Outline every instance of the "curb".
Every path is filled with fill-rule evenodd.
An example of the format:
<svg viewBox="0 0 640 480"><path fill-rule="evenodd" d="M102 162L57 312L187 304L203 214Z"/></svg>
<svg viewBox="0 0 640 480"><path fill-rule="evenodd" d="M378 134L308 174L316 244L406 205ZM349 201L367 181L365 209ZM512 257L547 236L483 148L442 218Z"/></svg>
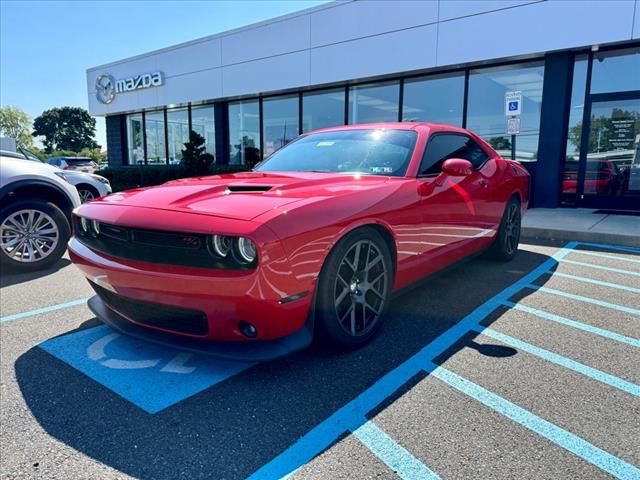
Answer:
<svg viewBox="0 0 640 480"><path fill-rule="evenodd" d="M640 247L640 237L633 235L616 234L584 231L575 231L534 227L523 227L521 233L522 237L550 240L577 241L599 243L603 243L615 245L635 247Z"/></svg>

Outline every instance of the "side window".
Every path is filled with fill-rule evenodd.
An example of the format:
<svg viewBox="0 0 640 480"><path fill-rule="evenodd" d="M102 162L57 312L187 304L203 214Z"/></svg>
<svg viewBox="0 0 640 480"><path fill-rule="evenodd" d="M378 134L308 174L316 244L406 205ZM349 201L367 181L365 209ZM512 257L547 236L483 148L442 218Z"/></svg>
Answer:
<svg viewBox="0 0 640 480"><path fill-rule="evenodd" d="M420 171L420 175L436 175L441 172L443 163L448 159L453 158L460 158L468 160L473 164L474 168L478 168L487 160L488 156L475 141L466 135L456 134L436 134L428 142L421 164Z"/></svg>

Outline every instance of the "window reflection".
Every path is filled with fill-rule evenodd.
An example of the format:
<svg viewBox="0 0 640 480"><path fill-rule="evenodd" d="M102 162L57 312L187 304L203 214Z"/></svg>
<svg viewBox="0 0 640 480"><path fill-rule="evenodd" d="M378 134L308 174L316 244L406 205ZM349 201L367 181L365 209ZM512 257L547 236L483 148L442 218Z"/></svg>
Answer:
<svg viewBox="0 0 640 480"><path fill-rule="evenodd" d="M168 143L169 153L168 151L169 163L173 165L181 163L182 157L182 151L184 148L184 144L189 141L188 109L180 109L178 110L167 110L167 117Z"/></svg>
<svg viewBox="0 0 640 480"><path fill-rule="evenodd" d="M299 128L299 117L298 95L292 96L263 99L263 157L266 157L298 136Z"/></svg>
<svg viewBox="0 0 640 480"><path fill-rule="evenodd" d="M640 46L622 50L596 52L593 56L593 61L591 85L591 93L600 93L620 91L640 90Z"/></svg>
<svg viewBox="0 0 640 480"><path fill-rule="evenodd" d="M258 101L247 101L243 102L229 103L229 124L230 154L230 164L241 164L254 165L260 161L260 138L259 105Z"/></svg>
<svg viewBox="0 0 640 480"><path fill-rule="evenodd" d="M343 125L345 114L345 89L341 89L313 92L303 94L303 118L302 131L305 132L333 126Z"/></svg>
<svg viewBox="0 0 640 480"><path fill-rule="evenodd" d="M166 164L164 118L164 114L161 110L154 112L145 113L145 125L147 148L147 164Z"/></svg>
<svg viewBox="0 0 640 480"><path fill-rule="evenodd" d="M403 121L418 121L442 123L461 126L463 122L464 80L464 74L434 76L408 80L404 83L403 106Z"/></svg>
<svg viewBox="0 0 640 480"><path fill-rule="evenodd" d="M216 153L215 146L215 126L214 105L204 105L206 106L192 107L192 129L205 139L205 144L206 152L212 154L215 158Z"/></svg>
<svg viewBox="0 0 640 480"><path fill-rule="evenodd" d="M397 121L399 112L399 82L374 84L351 87L349 93L349 124L364 123Z"/></svg>
<svg viewBox="0 0 640 480"><path fill-rule="evenodd" d="M576 194L578 175L578 165L580 154L580 147L582 135L582 129L588 61L588 55L579 55L575 60L572 86L567 145L563 174L562 193L567 196L566 200L575 200L572 196Z"/></svg>
<svg viewBox="0 0 640 480"><path fill-rule="evenodd" d="M515 154L518 161L525 162L533 162L537 160L537 155L544 70L542 63L524 65L520 64L501 67L470 71L468 98L467 128L485 138L503 157L511 158L512 136L507 134L507 125L505 113L505 93L519 90L522 94L522 108L520 134L516 136Z"/></svg>
<svg viewBox="0 0 640 480"><path fill-rule="evenodd" d="M128 158L128 164L133 165L144 164L143 125L142 114L131 114L127 116L127 136Z"/></svg>

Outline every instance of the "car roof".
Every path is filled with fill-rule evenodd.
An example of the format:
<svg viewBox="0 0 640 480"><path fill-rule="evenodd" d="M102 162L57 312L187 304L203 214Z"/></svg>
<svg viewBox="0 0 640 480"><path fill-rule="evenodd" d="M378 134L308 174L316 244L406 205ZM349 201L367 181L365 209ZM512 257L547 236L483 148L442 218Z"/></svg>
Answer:
<svg viewBox="0 0 640 480"><path fill-rule="evenodd" d="M49 157L48 161L49 160L55 159L72 160L87 160L92 161L92 157L69 156L56 156L54 157Z"/></svg>
<svg viewBox="0 0 640 480"><path fill-rule="evenodd" d="M15 158L20 159L25 159L26 157L21 153L10 151L4 150L0 150L0 156Z"/></svg>
<svg viewBox="0 0 640 480"><path fill-rule="evenodd" d="M350 130L375 129L411 130L446 131L451 131L465 133L469 133L464 129L456 126L431 122L379 122L375 123L365 123L348 125L334 126L307 132L307 134L312 133L337 131Z"/></svg>

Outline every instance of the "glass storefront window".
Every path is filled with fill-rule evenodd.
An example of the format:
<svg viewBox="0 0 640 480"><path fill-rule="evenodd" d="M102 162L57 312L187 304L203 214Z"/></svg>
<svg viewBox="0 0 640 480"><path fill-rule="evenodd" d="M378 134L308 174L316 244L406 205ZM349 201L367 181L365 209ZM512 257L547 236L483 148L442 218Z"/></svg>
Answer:
<svg viewBox="0 0 640 480"><path fill-rule="evenodd" d="M568 135L565 161L563 169L563 175L562 192L566 200L575 200L571 197L576 194L582 130L588 61L588 55L580 55L575 58L571 95L571 100L569 116Z"/></svg>
<svg viewBox="0 0 640 480"><path fill-rule="evenodd" d="M640 47L611 51L594 52L593 57L591 88L590 93L599 93L640 90Z"/></svg>
<svg viewBox="0 0 640 480"><path fill-rule="evenodd" d="M399 112L399 82L392 82L357 86L351 87L349 93L349 124L381 122L397 121Z"/></svg>
<svg viewBox="0 0 640 480"><path fill-rule="evenodd" d="M263 157L265 158L278 149L285 145L298 136L299 132L299 114L298 95L293 96L279 97L263 99Z"/></svg>
<svg viewBox="0 0 640 480"><path fill-rule="evenodd" d="M260 135L259 104L257 100L253 101L235 102L229 104L228 109L229 120L230 158L229 164L243 164L254 165L261 160L260 149Z"/></svg>
<svg viewBox="0 0 640 480"><path fill-rule="evenodd" d="M345 89L341 89L313 92L303 94L303 118L302 131L306 132L327 127L342 125L344 124L345 108Z"/></svg>
<svg viewBox="0 0 640 480"><path fill-rule="evenodd" d="M464 75L459 73L454 75L441 75L408 80L404 83L403 106L403 121L420 121L442 123L458 126L462 126L463 120L464 85Z"/></svg>
<svg viewBox="0 0 640 480"><path fill-rule="evenodd" d="M522 92L522 108L520 134L516 136L515 154L517 160L524 163L537 161L537 155L544 72L544 66L541 62L533 64L518 64L470 71L466 127L483 137L487 141L504 157L510 158L512 149L512 137L506 133L507 127L505 112L505 93L513 91Z"/></svg>
<svg viewBox="0 0 640 480"><path fill-rule="evenodd" d="M157 165L166 164L165 139L164 111L157 111L155 112L149 112L145 114L145 126L147 149L147 164L152 165Z"/></svg>
<svg viewBox="0 0 640 480"><path fill-rule="evenodd" d="M205 105L207 106L192 107L192 129L205 139L206 152L212 154L215 158L216 153L215 146L215 126L214 105Z"/></svg>
<svg viewBox="0 0 640 480"><path fill-rule="evenodd" d="M131 114L127 116L127 137L128 159L128 165L137 165L144 164L144 148L143 143L144 139L143 132L143 123L142 114Z"/></svg>
<svg viewBox="0 0 640 480"><path fill-rule="evenodd" d="M168 146L169 150L168 154L169 158L169 163L172 165L179 164L182 159L182 152L184 148L184 144L189 141L189 134L188 113L188 109L181 109L177 110L168 110L167 113Z"/></svg>

